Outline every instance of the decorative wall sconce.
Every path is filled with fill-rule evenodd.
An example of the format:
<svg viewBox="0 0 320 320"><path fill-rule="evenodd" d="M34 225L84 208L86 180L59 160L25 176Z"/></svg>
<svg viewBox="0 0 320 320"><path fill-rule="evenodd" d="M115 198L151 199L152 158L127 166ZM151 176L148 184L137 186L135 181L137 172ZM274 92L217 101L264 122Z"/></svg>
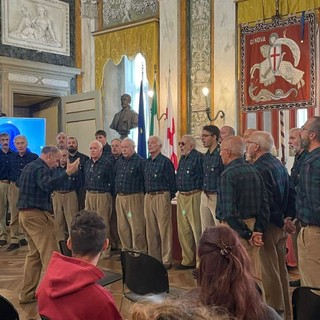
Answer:
<svg viewBox="0 0 320 320"><path fill-rule="evenodd" d="M209 102L209 97L208 99L209 93L209 89L207 87L203 87L202 92L203 94L206 98L206 109L205 109L207 116L210 121L214 121L218 118L219 114L221 119L225 117L225 115L224 111L220 110L219 109L215 117L212 117L211 112L211 110Z"/></svg>

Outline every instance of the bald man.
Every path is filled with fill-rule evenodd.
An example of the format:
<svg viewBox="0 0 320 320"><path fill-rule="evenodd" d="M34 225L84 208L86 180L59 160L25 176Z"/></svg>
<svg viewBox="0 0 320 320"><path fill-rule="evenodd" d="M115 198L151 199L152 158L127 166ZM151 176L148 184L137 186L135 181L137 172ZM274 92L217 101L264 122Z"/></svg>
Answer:
<svg viewBox="0 0 320 320"><path fill-rule="evenodd" d="M244 142L247 143L247 141L252 133L258 130L254 128L247 128L244 132L242 137L243 137Z"/></svg>
<svg viewBox="0 0 320 320"><path fill-rule="evenodd" d="M289 177L287 170L277 158L272 155L272 151L274 147L274 139L270 133L263 131L257 131L252 134L247 142L247 146L246 153L249 160L262 176L269 196L270 219L264 235L264 244L260 251L263 284L265 291L267 304L274 308L284 319L291 320L291 312L288 274L286 266L286 249L287 231L291 228L294 233L295 228L291 219L295 215L294 196L291 202L291 191Z"/></svg>
<svg viewBox="0 0 320 320"><path fill-rule="evenodd" d="M227 224L239 234L242 243L246 249L251 260L253 273L258 283L262 288L261 263L259 253L259 248L263 245L262 238L268 223L269 215L269 205L267 192L261 176L257 170L251 165L245 162L244 157L245 144L241 136L232 136L227 138L221 143L220 152L223 164L225 165L225 170L221 173L218 185L217 218L222 222Z"/></svg>
<svg viewBox="0 0 320 320"><path fill-rule="evenodd" d="M234 128L228 125L226 125L220 128L220 134L219 141L220 143L226 138L230 136L234 136L235 135L235 131Z"/></svg>

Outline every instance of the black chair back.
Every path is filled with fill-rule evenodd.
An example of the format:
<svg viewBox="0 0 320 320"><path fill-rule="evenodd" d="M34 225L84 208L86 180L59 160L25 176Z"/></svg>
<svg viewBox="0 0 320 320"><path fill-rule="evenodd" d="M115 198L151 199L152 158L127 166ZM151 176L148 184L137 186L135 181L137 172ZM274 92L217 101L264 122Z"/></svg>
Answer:
<svg viewBox="0 0 320 320"><path fill-rule="evenodd" d="M153 257L143 253L129 250L121 251L121 259L123 278L123 282L129 290L135 293L143 295L150 293L158 293L169 292L169 283L167 270L165 268L162 263Z"/></svg>
<svg viewBox="0 0 320 320"><path fill-rule="evenodd" d="M7 300L7 299L0 295L0 319L3 320L19 320L19 316L17 311L11 302Z"/></svg>
<svg viewBox="0 0 320 320"><path fill-rule="evenodd" d="M304 287L299 287L294 290L292 297L293 315L293 320L316 320L320 319L320 288Z"/></svg>

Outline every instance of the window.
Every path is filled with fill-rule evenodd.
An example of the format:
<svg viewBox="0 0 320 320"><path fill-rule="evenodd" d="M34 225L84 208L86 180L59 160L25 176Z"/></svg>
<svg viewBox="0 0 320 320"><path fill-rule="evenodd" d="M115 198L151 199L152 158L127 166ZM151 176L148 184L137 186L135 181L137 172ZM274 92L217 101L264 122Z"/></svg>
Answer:
<svg viewBox="0 0 320 320"><path fill-rule="evenodd" d="M127 57L124 58L125 64L125 92L131 95L132 99L131 104L132 108L139 114L139 108L140 88L142 76L142 69L143 71L143 93L144 105L145 125L146 133L149 132L150 112L151 101L148 95L149 85L146 76L146 62L143 56L139 53L135 58L135 59L130 61ZM138 128L134 128L136 129L131 130L128 137L134 140L137 146L138 140ZM146 136L146 142L148 138L148 134Z"/></svg>

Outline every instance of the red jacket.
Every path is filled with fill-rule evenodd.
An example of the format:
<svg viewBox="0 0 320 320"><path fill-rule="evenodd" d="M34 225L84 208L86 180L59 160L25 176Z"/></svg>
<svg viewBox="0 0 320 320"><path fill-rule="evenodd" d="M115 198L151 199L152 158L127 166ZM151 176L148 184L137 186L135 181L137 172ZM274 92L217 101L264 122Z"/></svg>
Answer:
<svg viewBox="0 0 320 320"><path fill-rule="evenodd" d="M104 273L95 266L82 260L61 255L57 252L54 252L49 263L46 273L37 290L36 296L38 300L38 312L52 320L63 320L67 319L74 320L120 320L122 319L116 307L112 295L103 287L95 282L103 277Z"/></svg>

